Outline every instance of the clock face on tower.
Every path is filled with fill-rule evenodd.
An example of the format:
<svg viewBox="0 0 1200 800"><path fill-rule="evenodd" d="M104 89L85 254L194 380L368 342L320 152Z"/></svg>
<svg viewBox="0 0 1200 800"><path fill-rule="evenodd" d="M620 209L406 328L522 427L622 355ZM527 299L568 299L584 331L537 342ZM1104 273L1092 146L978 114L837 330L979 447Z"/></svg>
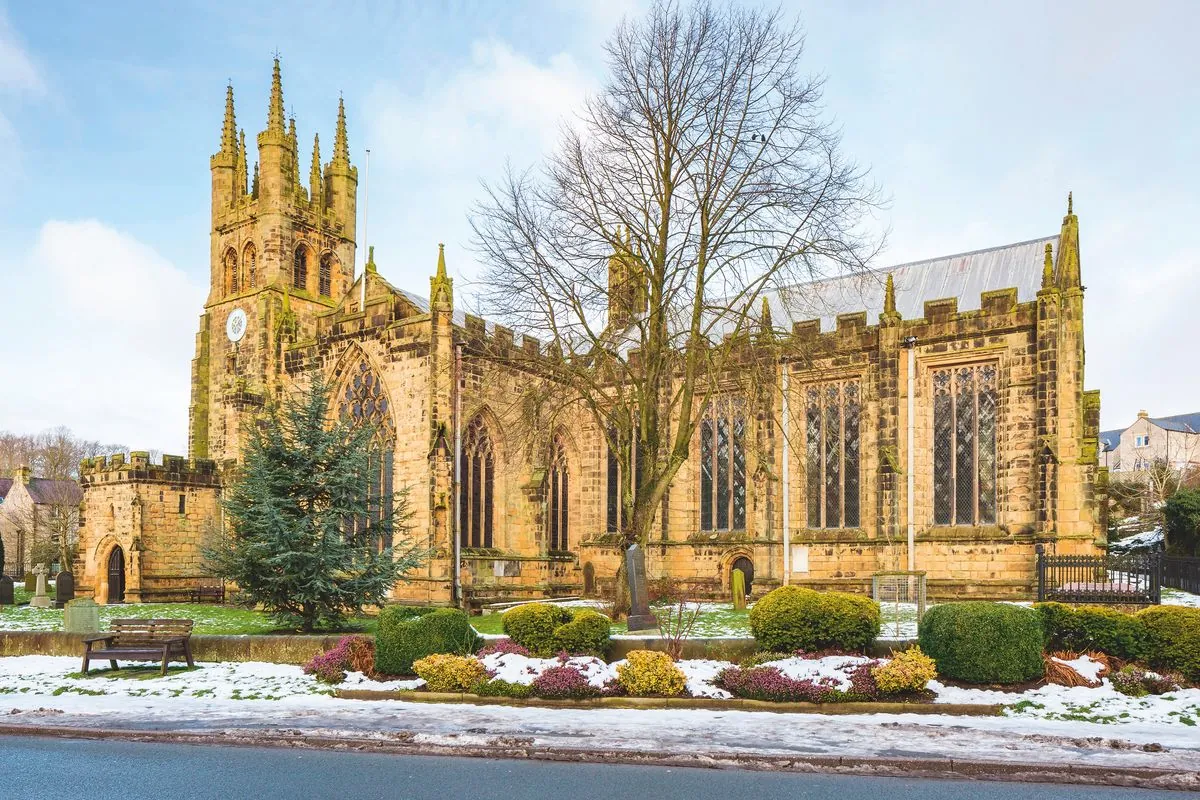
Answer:
<svg viewBox="0 0 1200 800"><path fill-rule="evenodd" d="M235 308L229 315L226 322L226 333L230 342L235 343L239 342L244 337L247 326L247 316L244 310L240 308Z"/></svg>

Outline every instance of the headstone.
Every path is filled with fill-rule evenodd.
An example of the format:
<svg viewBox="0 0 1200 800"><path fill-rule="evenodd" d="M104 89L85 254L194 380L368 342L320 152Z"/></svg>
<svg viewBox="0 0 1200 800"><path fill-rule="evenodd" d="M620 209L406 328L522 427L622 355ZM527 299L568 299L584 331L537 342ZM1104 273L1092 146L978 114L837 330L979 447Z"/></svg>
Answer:
<svg viewBox="0 0 1200 800"><path fill-rule="evenodd" d="M98 633L100 628L99 615L99 606L90 598L78 598L70 600L66 604L64 614L64 631L71 633Z"/></svg>
<svg viewBox="0 0 1200 800"><path fill-rule="evenodd" d="M37 575L31 571L24 574L24 589L28 592L33 592L36 590L37 580Z"/></svg>
<svg viewBox="0 0 1200 800"><path fill-rule="evenodd" d="M15 601L14 596L14 582L12 578L7 576L0 576L0 605L13 605Z"/></svg>
<svg viewBox="0 0 1200 800"><path fill-rule="evenodd" d="M746 607L745 576L742 570L736 569L732 571L732 596L733 606L735 610L744 610Z"/></svg>
<svg viewBox="0 0 1200 800"><path fill-rule="evenodd" d="M635 544L626 550L626 574L630 595L630 611L627 621L627 627L630 632L658 628L658 619L649 611L648 591L644 555L639 545Z"/></svg>
<svg viewBox="0 0 1200 800"><path fill-rule="evenodd" d="M67 603L74 599L74 587L73 574L68 571L61 571L56 575L55 584L55 608L64 608Z"/></svg>
<svg viewBox="0 0 1200 800"><path fill-rule="evenodd" d="M51 600L46 593L46 577L48 570L44 565L38 565L33 571L36 576L36 592L34 597L30 601L30 607L41 608L48 608L52 605Z"/></svg>

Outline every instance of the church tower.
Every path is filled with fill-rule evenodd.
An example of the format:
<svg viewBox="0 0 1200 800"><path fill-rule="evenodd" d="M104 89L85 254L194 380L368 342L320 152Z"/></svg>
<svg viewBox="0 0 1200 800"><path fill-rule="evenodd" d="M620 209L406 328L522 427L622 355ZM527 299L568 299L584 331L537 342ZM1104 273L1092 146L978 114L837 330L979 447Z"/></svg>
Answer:
<svg viewBox="0 0 1200 800"><path fill-rule="evenodd" d="M357 169L350 162L344 104L339 98L331 159L322 166L319 135L314 137L307 179L303 181L295 118L286 119L279 58L275 58L265 128L257 137L258 157L251 174L244 132L237 128L232 85L227 88L219 151L211 157L212 191L210 250L210 291L201 317L193 366L189 429L189 456L227 462L241 457L241 425L279 391L286 346L312 337L318 316L332 310L354 281Z"/></svg>

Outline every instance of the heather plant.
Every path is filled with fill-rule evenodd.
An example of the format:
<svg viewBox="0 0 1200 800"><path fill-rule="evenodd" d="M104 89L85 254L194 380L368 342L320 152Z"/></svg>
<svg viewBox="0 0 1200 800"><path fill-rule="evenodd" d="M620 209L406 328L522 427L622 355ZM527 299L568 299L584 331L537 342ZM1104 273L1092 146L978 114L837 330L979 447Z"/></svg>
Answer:
<svg viewBox="0 0 1200 800"><path fill-rule="evenodd" d="M1149 671L1136 665L1127 665L1120 670L1110 675L1109 680L1114 690L1131 697L1143 697L1147 695L1159 695L1180 689L1183 681L1180 675L1171 673L1161 674Z"/></svg>
<svg viewBox="0 0 1200 800"><path fill-rule="evenodd" d="M677 696L684 692L686 685L686 677L667 653L658 651L636 650L629 653L625 662L617 666L618 682L625 691L634 696Z"/></svg>
<svg viewBox="0 0 1200 800"><path fill-rule="evenodd" d="M864 702L876 700L881 693L875 674L881 663L879 660L869 660L855 667L849 674L850 682L850 687L842 692L843 696L839 699L850 701Z"/></svg>
<svg viewBox="0 0 1200 800"><path fill-rule="evenodd" d="M833 702L844 698L837 681L831 678L805 679L795 679L785 675L778 667L756 667L745 669L731 667L721 671L716 680L716 685L741 698L782 702L803 702L822 703Z"/></svg>
<svg viewBox="0 0 1200 800"><path fill-rule="evenodd" d="M936 677L936 665L933 659L923 653L919 646L896 654L886 663L880 663L873 667L871 671L880 694L888 695L918 693L925 690L928 683Z"/></svg>
<svg viewBox="0 0 1200 800"><path fill-rule="evenodd" d="M434 654L416 661L413 665L414 672L426 682L426 688L433 692L468 692L487 677L486 669L475 657L446 654Z"/></svg>
<svg viewBox="0 0 1200 800"><path fill-rule="evenodd" d="M598 696L599 690L590 684L586 676L577 668L568 664L561 664L547 669L535 678L532 685L533 693L540 697L555 699L580 699Z"/></svg>
<svg viewBox="0 0 1200 800"><path fill-rule="evenodd" d="M491 655L497 655L514 654L529 657L532 655L529 649L515 642L509 638L494 640L477 651L476 655L479 659Z"/></svg>
<svg viewBox="0 0 1200 800"><path fill-rule="evenodd" d="M346 672L350 659L350 649L351 637L343 637L335 647L314 657L303 666L304 673L312 675L320 682L331 684L342 683L346 677Z"/></svg>

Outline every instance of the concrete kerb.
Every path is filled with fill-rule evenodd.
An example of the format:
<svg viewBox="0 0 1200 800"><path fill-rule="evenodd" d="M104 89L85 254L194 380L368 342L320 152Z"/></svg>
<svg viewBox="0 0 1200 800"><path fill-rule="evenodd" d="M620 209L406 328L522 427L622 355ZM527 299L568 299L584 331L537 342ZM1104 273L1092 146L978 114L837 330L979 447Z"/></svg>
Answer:
<svg viewBox="0 0 1200 800"><path fill-rule="evenodd" d="M63 726L36 726L0 724L0 736L23 736L208 745L324 749L404 755L475 757L724 769L896 777L1119 786L1187 791L1200 790L1200 775L1190 771L1161 769L1058 765L1049 770L1046 764L1013 762L790 755L745 755L684 754L659 751L534 747L532 738L498 737L495 744L445 745L419 741L407 731L380 738L306 734L296 730L240 732L234 731L212 734L171 731L101 730Z"/></svg>

